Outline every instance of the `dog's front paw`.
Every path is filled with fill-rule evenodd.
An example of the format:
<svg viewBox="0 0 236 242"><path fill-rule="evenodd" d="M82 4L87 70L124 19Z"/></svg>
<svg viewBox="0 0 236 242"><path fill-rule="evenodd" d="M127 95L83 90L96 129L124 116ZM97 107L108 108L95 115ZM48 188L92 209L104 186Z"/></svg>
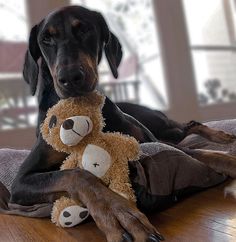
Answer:
<svg viewBox="0 0 236 242"><path fill-rule="evenodd" d="M89 215L88 209L77 205L73 205L73 206L66 207L66 208L62 210L59 216L59 223L61 227L72 227L79 224L86 219Z"/></svg>
<svg viewBox="0 0 236 242"><path fill-rule="evenodd" d="M222 131L218 130L220 131L216 131L215 136L216 142L224 144L227 144L232 143L236 141L236 136L233 134L232 134Z"/></svg>

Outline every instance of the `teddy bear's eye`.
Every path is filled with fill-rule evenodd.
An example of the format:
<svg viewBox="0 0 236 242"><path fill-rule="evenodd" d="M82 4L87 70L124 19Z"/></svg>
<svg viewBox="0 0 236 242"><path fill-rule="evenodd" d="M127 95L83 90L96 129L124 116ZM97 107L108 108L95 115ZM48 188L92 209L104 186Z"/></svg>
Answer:
<svg viewBox="0 0 236 242"><path fill-rule="evenodd" d="M57 121L57 117L54 115L53 115L50 120L49 125L49 127L50 129L56 126Z"/></svg>

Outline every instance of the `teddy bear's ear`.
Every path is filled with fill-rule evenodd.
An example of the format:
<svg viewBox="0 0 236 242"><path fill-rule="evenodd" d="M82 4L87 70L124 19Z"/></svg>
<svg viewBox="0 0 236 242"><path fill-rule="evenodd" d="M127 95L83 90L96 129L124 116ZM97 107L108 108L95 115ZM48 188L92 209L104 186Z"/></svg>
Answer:
<svg viewBox="0 0 236 242"><path fill-rule="evenodd" d="M96 92L91 93L90 98L91 98L91 102L95 107L100 106L102 108L104 105L105 100L105 96L96 91Z"/></svg>

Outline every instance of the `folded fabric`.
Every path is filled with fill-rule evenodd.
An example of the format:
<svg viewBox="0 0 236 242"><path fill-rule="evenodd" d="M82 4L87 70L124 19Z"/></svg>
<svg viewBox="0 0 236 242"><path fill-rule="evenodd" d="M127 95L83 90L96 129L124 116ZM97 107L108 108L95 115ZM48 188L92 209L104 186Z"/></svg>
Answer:
<svg viewBox="0 0 236 242"><path fill-rule="evenodd" d="M181 199L193 193L216 185L226 180L227 177L216 172L199 161L187 155L181 151L167 145L159 143L148 143L141 145L144 154L141 160L130 162L130 175L132 183L137 199L137 204L140 209L149 212L162 210L170 206Z"/></svg>

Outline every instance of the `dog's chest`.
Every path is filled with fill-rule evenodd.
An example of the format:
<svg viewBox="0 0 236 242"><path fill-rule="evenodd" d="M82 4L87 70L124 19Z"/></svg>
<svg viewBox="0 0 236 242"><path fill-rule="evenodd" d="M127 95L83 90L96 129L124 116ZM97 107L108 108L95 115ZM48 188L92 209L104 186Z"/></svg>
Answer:
<svg viewBox="0 0 236 242"><path fill-rule="evenodd" d="M112 159L110 155L106 150L99 146L92 144L88 144L85 149L82 155L81 165L83 169L84 169L90 172L96 176L100 178L104 176L111 166L112 164Z"/></svg>

